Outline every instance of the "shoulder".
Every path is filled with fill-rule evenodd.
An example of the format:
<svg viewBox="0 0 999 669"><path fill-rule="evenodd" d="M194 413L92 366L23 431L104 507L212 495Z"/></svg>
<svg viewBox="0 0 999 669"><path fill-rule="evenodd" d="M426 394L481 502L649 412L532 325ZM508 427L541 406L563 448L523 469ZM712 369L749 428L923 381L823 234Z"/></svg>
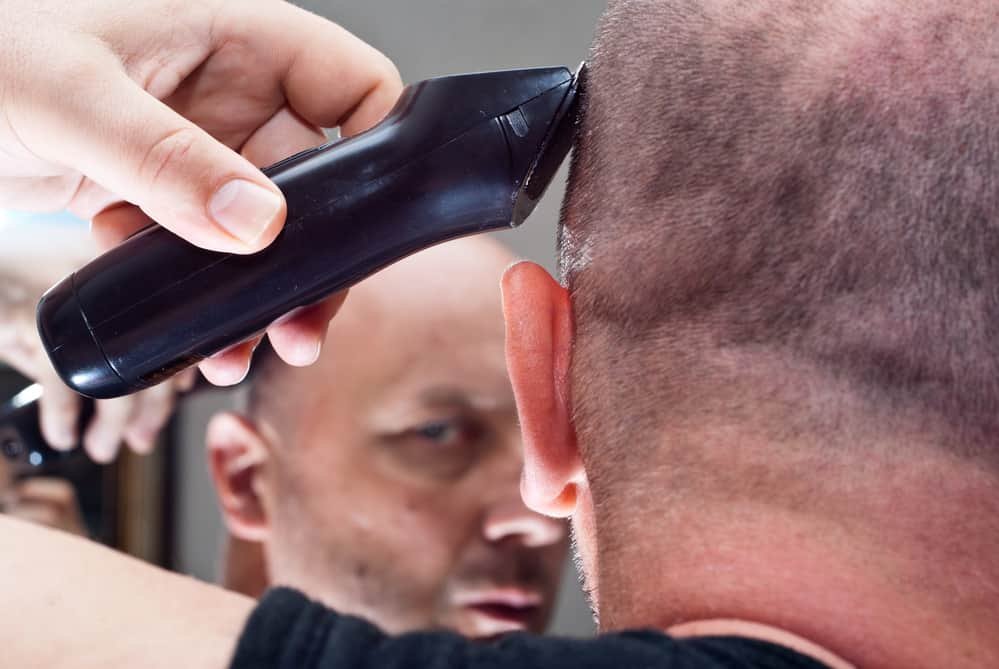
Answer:
<svg viewBox="0 0 999 669"><path fill-rule="evenodd" d="M362 619L338 614L295 591L281 587L267 593L247 622L231 666L235 669L262 667L306 669L358 669L370 667L423 667L457 669L607 669L625 667L649 669L821 669L824 665L787 647L761 640L737 637L710 637L679 639L651 629L608 634L586 639L573 639L514 634L492 643L473 642L447 631L431 631L389 636Z"/></svg>

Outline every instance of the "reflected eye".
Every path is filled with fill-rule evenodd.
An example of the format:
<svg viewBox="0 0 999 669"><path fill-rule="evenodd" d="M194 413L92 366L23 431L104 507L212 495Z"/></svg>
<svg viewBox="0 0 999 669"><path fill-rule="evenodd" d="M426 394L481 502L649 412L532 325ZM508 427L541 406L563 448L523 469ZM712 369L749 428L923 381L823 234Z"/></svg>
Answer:
<svg viewBox="0 0 999 669"><path fill-rule="evenodd" d="M415 429L414 433L423 438L436 443L444 445L450 445L462 437L462 426L453 421L435 421Z"/></svg>
<svg viewBox="0 0 999 669"><path fill-rule="evenodd" d="M428 421L384 438L388 456L408 473L435 480L451 480L459 478L475 463L489 440L489 432L486 426L476 420L465 417L454 417Z"/></svg>

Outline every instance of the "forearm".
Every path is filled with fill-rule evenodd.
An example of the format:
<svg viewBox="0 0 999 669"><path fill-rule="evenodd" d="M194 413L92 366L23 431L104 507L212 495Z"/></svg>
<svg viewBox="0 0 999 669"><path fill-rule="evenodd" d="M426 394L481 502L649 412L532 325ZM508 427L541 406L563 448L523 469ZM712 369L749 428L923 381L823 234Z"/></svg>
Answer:
<svg viewBox="0 0 999 669"><path fill-rule="evenodd" d="M151 566L89 541L0 517L0 591L4 618L0 623L0 642L5 666L84 667L122 667L206 669L225 669L229 664L239 634L254 604L253 600Z"/></svg>

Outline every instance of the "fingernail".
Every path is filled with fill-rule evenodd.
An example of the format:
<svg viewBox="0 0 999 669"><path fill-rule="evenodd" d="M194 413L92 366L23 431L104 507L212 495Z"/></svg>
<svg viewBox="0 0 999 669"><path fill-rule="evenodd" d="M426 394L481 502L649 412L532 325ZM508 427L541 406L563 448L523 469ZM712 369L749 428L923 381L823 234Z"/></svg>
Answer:
<svg viewBox="0 0 999 669"><path fill-rule="evenodd" d="M58 450L69 450L78 445L78 437L76 433L70 429L66 428L67 429L60 429L57 439L57 443L52 446Z"/></svg>
<svg viewBox="0 0 999 669"><path fill-rule="evenodd" d="M288 363L294 366L307 366L311 365L317 361L321 352L321 343L318 339L314 341L300 341L289 353Z"/></svg>
<svg viewBox="0 0 999 669"><path fill-rule="evenodd" d="M320 340L316 340L314 347L310 349L306 349L305 353L307 353L308 365L314 364L319 358L322 350L322 343Z"/></svg>
<svg viewBox="0 0 999 669"><path fill-rule="evenodd" d="M102 446L97 449L90 452L92 459L99 464L109 464L114 460L117 449L116 447L110 447Z"/></svg>
<svg viewBox="0 0 999 669"><path fill-rule="evenodd" d="M50 447L60 451L66 451L75 447L78 443L78 437L71 427L60 425L50 428L47 435Z"/></svg>
<svg viewBox="0 0 999 669"><path fill-rule="evenodd" d="M85 449L90 456L92 460L99 464L108 464L113 460L118 446L112 441L105 439L101 436L90 435L85 441Z"/></svg>
<svg viewBox="0 0 999 669"><path fill-rule="evenodd" d="M281 198L273 192L249 181L242 179L235 179L228 182L216 191L209 204L209 213L218 224L231 234L248 245L254 245L270 226L281 207Z"/></svg>
<svg viewBox="0 0 999 669"><path fill-rule="evenodd" d="M142 433L133 435L129 442L132 448L132 450L140 454L146 454L153 451L154 441L152 436L146 433Z"/></svg>
<svg viewBox="0 0 999 669"><path fill-rule="evenodd" d="M247 377L250 367L249 360L238 363L226 361L226 364L218 364L208 367L207 372L203 362L202 365L202 371L210 383L219 386L232 386L240 383Z"/></svg>
<svg viewBox="0 0 999 669"><path fill-rule="evenodd" d="M156 434L152 431L144 427L133 427L128 429L125 435L125 440L131 447L133 451L140 453L146 453L152 450Z"/></svg>

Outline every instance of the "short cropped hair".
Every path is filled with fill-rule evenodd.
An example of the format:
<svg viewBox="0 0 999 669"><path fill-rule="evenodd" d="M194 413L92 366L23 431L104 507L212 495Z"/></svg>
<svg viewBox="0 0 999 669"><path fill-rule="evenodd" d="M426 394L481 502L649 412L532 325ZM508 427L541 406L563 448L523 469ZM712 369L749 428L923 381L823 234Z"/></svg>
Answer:
<svg viewBox="0 0 999 669"><path fill-rule="evenodd" d="M999 432L999 6L986 0L833 2L712 0L622 0L610 3L591 54L581 122L561 228L562 270L571 292L577 327L573 380L577 427L596 441L622 442L630 450L647 430L704 400L693 388L720 389L740 374L718 360L731 351L741 364L777 360L805 367L818 380L858 397L856 421L893 411L927 418L954 436L954 444L992 449ZM795 394L775 381L770 393Z"/></svg>

